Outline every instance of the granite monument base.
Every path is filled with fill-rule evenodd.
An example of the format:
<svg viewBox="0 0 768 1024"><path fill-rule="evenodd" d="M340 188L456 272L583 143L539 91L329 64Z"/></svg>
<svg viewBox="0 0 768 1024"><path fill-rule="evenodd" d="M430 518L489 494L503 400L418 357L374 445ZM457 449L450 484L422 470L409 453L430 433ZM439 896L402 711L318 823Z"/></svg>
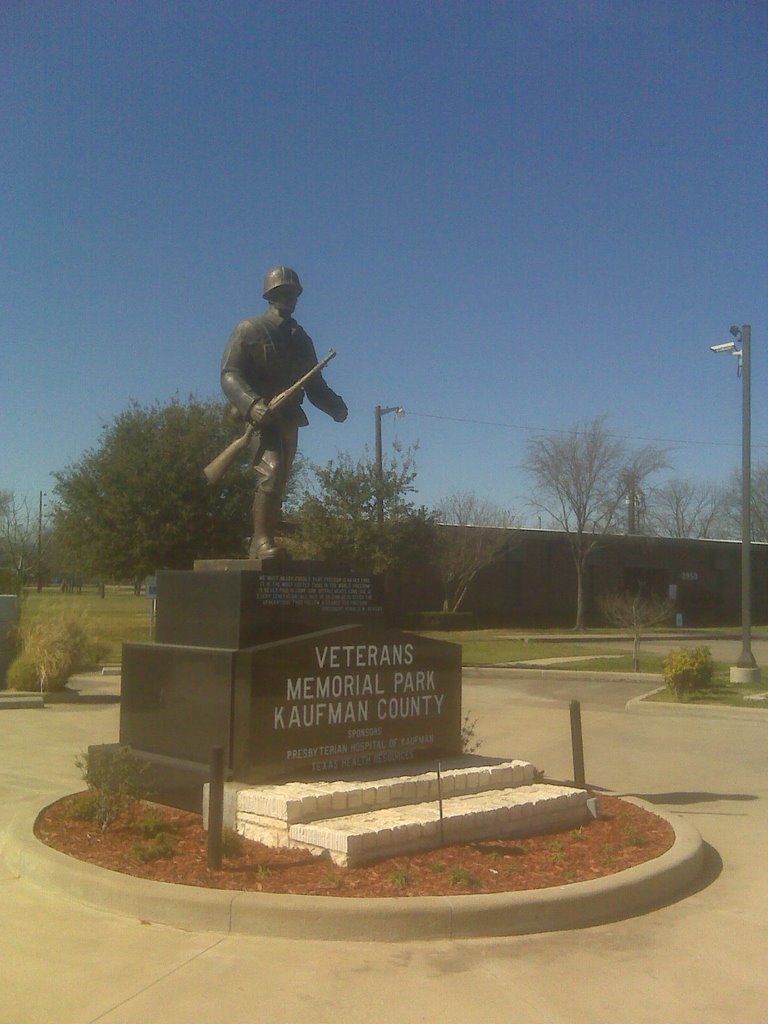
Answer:
<svg viewBox="0 0 768 1024"><path fill-rule="evenodd" d="M120 742L148 765L148 780L155 799L199 811L213 747L222 747L227 777L253 784L293 779L327 779L352 771L454 755L461 751L461 647L386 627L380 600L380 579L336 571L314 563L275 563L267 565L199 562L194 571L157 573L157 642L124 644Z"/></svg>

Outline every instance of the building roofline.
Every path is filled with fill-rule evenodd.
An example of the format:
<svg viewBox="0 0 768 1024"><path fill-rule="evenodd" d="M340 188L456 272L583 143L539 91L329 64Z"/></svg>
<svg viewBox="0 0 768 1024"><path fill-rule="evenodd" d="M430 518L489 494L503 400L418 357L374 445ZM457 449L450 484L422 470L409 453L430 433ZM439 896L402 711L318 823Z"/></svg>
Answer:
<svg viewBox="0 0 768 1024"><path fill-rule="evenodd" d="M668 535L639 533L638 534L617 533L600 534L607 540L625 540L629 541L646 540L669 542L681 544L692 544L696 543L713 544L742 545L741 539L728 538L676 537ZM480 530L491 530L502 533L513 534L568 536L570 531L552 528L525 526L514 527L498 526L490 526L479 524L459 524L438 522L438 526L457 529ZM754 540L750 543L755 547L768 547L768 542Z"/></svg>

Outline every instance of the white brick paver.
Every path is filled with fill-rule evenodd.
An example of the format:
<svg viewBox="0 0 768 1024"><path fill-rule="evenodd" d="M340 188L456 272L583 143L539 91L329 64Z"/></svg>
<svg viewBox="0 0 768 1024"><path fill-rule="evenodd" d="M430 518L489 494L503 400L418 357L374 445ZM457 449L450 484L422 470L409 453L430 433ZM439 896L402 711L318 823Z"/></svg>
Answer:
<svg viewBox="0 0 768 1024"><path fill-rule="evenodd" d="M590 818L587 791L533 782L534 767L526 762L511 762L489 767L456 769L440 774L443 809L442 830L439 815L437 775L432 773L383 781L294 783L244 790L239 794L237 828L242 835L275 846L305 847L318 854L325 852L339 865L355 865L383 856L437 846L442 832L444 842L528 834L576 826Z"/></svg>

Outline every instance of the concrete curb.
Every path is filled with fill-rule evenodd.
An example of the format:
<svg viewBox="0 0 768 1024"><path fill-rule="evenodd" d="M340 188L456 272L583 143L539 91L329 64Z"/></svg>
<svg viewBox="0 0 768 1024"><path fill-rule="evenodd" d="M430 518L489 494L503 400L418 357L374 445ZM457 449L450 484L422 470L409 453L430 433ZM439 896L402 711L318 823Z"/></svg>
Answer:
<svg viewBox="0 0 768 1024"><path fill-rule="evenodd" d="M2 691L0 694L0 710L12 710L38 708L42 709L45 705L43 696L38 693L34 693L22 691Z"/></svg>
<svg viewBox="0 0 768 1024"><path fill-rule="evenodd" d="M620 672L589 670L574 668L570 669L562 668L537 668L533 666L522 666L518 663L487 663L483 664L463 663L463 670L470 669L474 673L480 673L485 670L489 670L499 674L518 674L540 679L555 678L570 678L581 675L585 678L591 678L603 681L636 682L645 682L652 683L661 681L663 677L660 673L644 673Z"/></svg>
<svg viewBox="0 0 768 1024"><path fill-rule="evenodd" d="M692 887L703 871L704 849L700 833L681 817L664 813L638 798L625 798L668 821L676 831L673 848L654 860L604 878L541 890L499 894L431 897L359 898L298 896L207 889L135 878L87 864L47 847L35 838L32 827L38 812L25 808L14 817L2 852L12 872L46 890L106 912L189 930L296 939L388 942L433 939L437 940L519 935L587 927L631 917L676 900Z"/></svg>
<svg viewBox="0 0 768 1024"><path fill-rule="evenodd" d="M646 700L652 695L667 688L663 686L652 690L628 701L625 706L626 711L648 714L683 715L694 717L725 718L758 721L761 714L765 715L768 707L734 707L716 704L706 705L666 702L655 702Z"/></svg>

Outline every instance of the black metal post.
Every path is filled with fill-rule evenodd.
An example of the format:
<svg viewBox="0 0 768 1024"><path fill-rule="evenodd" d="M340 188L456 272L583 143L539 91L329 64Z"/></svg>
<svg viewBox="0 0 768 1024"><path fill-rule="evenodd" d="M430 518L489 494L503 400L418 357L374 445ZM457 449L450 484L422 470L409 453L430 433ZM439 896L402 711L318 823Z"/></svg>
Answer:
<svg viewBox="0 0 768 1024"><path fill-rule="evenodd" d="M572 749L573 753L574 779L575 785L585 787L585 774L581 715L580 702L573 699L570 703L570 714Z"/></svg>
<svg viewBox="0 0 768 1024"><path fill-rule="evenodd" d="M438 799L439 822L440 836L440 842L441 846L445 846L443 812L442 787L441 762L437 761L437 777Z"/></svg>
<svg viewBox="0 0 768 1024"><path fill-rule="evenodd" d="M209 869L221 869L222 855L223 810L224 778L224 749L221 745L211 748L208 819L207 865Z"/></svg>

